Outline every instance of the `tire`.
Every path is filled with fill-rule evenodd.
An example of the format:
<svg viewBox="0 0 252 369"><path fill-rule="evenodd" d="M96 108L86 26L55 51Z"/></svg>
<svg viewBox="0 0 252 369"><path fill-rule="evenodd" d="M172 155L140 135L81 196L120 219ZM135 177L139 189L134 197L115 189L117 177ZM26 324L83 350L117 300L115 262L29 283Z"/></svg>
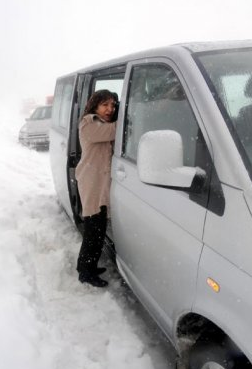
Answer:
<svg viewBox="0 0 252 369"><path fill-rule="evenodd" d="M231 354L228 349L224 346L212 343L200 342L193 346L189 356L189 369L243 369L238 366L235 366L235 362Z"/></svg>

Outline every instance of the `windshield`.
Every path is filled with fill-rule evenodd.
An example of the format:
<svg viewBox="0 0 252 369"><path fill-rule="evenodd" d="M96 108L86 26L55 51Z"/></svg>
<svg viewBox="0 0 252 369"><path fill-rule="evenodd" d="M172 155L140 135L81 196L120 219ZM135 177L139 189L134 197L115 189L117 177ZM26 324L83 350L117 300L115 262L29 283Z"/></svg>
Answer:
<svg viewBox="0 0 252 369"><path fill-rule="evenodd" d="M227 124L232 134L249 171L251 174L252 156L252 48L247 49L242 49L215 51L195 54L195 58L206 79L214 97Z"/></svg>
<svg viewBox="0 0 252 369"><path fill-rule="evenodd" d="M30 118L32 120L36 120L49 119L51 118L52 106L44 106L36 109L33 113Z"/></svg>

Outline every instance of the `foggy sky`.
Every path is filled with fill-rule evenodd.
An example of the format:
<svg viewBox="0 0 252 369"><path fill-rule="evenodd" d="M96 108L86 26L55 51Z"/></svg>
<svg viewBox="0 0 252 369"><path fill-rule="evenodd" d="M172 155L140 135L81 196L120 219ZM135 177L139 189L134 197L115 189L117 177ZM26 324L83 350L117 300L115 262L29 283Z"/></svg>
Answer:
<svg viewBox="0 0 252 369"><path fill-rule="evenodd" d="M0 66L0 103L15 98L25 98L35 96L43 96L53 94L55 80L59 76L91 64L99 62L140 50L163 46L178 42L235 39L252 39L251 19L252 9L252 2L248 0L130 0L64 0L0 0L0 39L1 43Z"/></svg>

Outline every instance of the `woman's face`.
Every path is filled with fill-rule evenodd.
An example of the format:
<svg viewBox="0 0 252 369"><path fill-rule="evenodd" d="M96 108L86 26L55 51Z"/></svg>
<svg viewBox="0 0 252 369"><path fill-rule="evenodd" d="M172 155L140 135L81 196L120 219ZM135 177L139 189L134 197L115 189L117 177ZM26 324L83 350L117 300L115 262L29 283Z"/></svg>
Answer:
<svg viewBox="0 0 252 369"><path fill-rule="evenodd" d="M111 122L113 115L115 111L115 103L114 99L109 99L99 104L96 110L96 114L100 116L101 118L107 122Z"/></svg>

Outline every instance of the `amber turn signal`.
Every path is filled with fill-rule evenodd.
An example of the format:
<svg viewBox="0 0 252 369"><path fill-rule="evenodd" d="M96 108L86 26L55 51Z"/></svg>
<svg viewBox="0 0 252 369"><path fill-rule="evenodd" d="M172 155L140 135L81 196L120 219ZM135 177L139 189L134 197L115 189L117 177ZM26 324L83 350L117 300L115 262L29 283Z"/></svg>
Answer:
<svg viewBox="0 0 252 369"><path fill-rule="evenodd" d="M220 286L217 282L212 279L213 278L208 277L207 280L207 284L212 288L214 292L218 293L220 290Z"/></svg>

